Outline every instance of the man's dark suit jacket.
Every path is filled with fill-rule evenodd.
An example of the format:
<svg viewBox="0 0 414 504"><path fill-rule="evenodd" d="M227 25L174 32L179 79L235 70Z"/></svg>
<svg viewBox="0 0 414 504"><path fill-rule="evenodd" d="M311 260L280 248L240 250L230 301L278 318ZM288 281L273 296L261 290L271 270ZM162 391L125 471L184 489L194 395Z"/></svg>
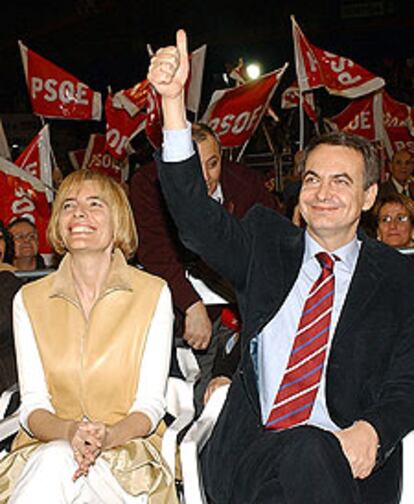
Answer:
<svg viewBox="0 0 414 504"><path fill-rule="evenodd" d="M242 221L235 219L208 198L200 174L197 156L181 163L163 163L158 160L162 188L184 244L197 253L232 283L236 290L243 327L243 350L241 362L232 382L227 399L203 458L206 488L216 503L228 503L234 484L234 474L239 460L262 427L256 377L250 352L250 342L272 318L284 302L298 275L304 251L304 232L273 211L258 206L249 212ZM414 268L411 260L379 242L364 237L355 272L337 325L328 359L326 389L328 410L333 421L341 428L348 427L361 418L375 427L380 439L376 471L367 479L359 482L365 504L396 504L399 498L401 475L401 440L414 426Z"/></svg>
<svg viewBox="0 0 414 504"><path fill-rule="evenodd" d="M391 195L395 194L399 194L397 187L394 184L391 178L391 176L388 180L380 184L379 189L378 195L378 199L385 198ZM410 198L414 199L414 184L410 182L409 187Z"/></svg>
<svg viewBox="0 0 414 504"><path fill-rule="evenodd" d="M175 308L183 315L188 307L201 299L186 277L186 270L189 264L195 261L195 256L183 247L179 239L177 229L167 209L160 187L155 163L151 163L138 169L132 178L130 186L130 200L138 230L139 244L137 255L138 260L146 270L165 279L171 288ZM265 189L263 180L259 173L240 164L223 162L222 172L220 181L223 193L223 205L231 213L239 218L243 217L248 210L257 203L276 210L278 206L277 200Z"/></svg>

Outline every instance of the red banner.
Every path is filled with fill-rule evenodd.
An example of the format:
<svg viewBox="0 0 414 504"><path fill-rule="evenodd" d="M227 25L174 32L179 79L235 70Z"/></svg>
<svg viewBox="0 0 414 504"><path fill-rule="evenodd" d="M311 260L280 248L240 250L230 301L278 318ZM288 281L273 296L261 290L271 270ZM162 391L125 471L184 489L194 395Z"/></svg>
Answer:
<svg viewBox="0 0 414 504"><path fill-rule="evenodd" d="M127 148L131 139L145 127L146 114L141 111L132 117L122 106L115 106L112 95L108 94L105 105L105 112L107 125L106 138L106 151L110 153L114 158L121 161L125 159L128 153Z"/></svg>
<svg viewBox="0 0 414 504"><path fill-rule="evenodd" d="M300 98L299 89L297 81L295 81L282 93L281 100L281 109L289 109L298 107L300 103ZM303 93L303 105L304 109L310 120L316 123L317 121L317 116L314 98L312 91L307 92Z"/></svg>
<svg viewBox="0 0 414 504"><path fill-rule="evenodd" d="M16 218L23 217L30 219L36 225L39 235L39 252L43 254L51 253L52 249L46 239L46 231L50 215L50 211L46 197L46 190L41 181L5 159L0 159L0 185L1 189L0 208L0 219L7 223Z"/></svg>
<svg viewBox="0 0 414 504"><path fill-rule="evenodd" d="M361 98L354 100L339 114L326 120L330 124L336 129L362 136L371 141L381 140L381 128L376 127L373 96L371 94L370 96ZM382 121L382 114L380 111L380 121Z"/></svg>
<svg viewBox="0 0 414 504"><path fill-rule="evenodd" d="M414 108L406 104L393 99L388 93L384 92L382 95L383 101L383 106L384 126L390 142L392 151L394 152L399 150L406 149L414 156Z"/></svg>
<svg viewBox="0 0 414 504"><path fill-rule="evenodd" d="M53 184L52 179L51 151L49 130L49 126L45 125L28 146L19 156L15 161L16 165L40 180L48 187L46 194L49 202L53 201L53 192L51 189Z"/></svg>
<svg viewBox="0 0 414 504"><path fill-rule="evenodd" d="M202 120L210 126L218 135L224 147L239 147L245 143L253 134L260 122L263 115L267 108L271 98L287 66L286 64L284 67L266 75L261 78L240 86L226 90L216 91L213 95L208 108Z"/></svg>
<svg viewBox="0 0 414 504"><path fill-rule="evenodd" d="M87 120L91 119L96 120L101 120L101 95L91 89L72 75L29 49L20 42L20 48L26 80L31 101L33 113L44 117Z"/></svg>
<svg viewBox="0 0 414 504"><path fill-rule="evenodd" d="M82 167L84 169L88 169L101 172L112 177L119 182L127 180L127 163L121 163L112 157L110 153L105 150L106 142L106 137L102 134L91 134L86 151Z"/></svg>
<svg viewBox="0 0 414 504"><path fill-rule="evenodd" d="M381 88L385 85L385 81L381 78L376 76L351 60L347 58L325 51L309 43L292 15L292 25L295 54L295 58L296 70L299 86L302 92L321 87L325 87L330 94L343 96L349 98L356 98L368 94Z"/></svg>
<svg viewBox="0 0 414 504"><path fill-rule="evenodd" d="M396 150L406 149L414 154L414 109L408 105L395 100L387 93L382 91L354 101L339 114L327 120L328 124L332 125L338 129L348 131L365 137L372 141L376 140L382 142L386 149L390 160Z"/></svg>

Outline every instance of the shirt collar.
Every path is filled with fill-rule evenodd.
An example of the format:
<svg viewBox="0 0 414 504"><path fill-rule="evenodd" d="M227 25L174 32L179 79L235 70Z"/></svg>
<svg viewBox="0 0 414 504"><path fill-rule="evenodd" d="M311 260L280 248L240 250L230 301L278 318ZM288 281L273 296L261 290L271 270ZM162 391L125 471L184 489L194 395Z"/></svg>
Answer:
<svg viewBox="0 0 414 504"><path fill-rule="evenodd" d="M211 198L221 204L223 203L224 199L222 188L220 183L219 182L215 190L211 196Z"/></svg>
<svg viewBox="0 0 414 504"><path fill-rule="evenodd" d="M397 190L400 194L408 187L408 183L405 185L403 185L399 182L393 177L391 177L393 183Z"/></svg>
<svg viewBox="0 0 414 504"><path fill-rule="evenodd" d="M361 243L356 236L348 243L332 252L328 252L321 247L310 235L307 230L305 233L305 248L303 264L316 260L315 255L320 252L326 252L333 256L340 258L340 263L347 271L351 272L354 270L356 262L358 258Z"/></svg>

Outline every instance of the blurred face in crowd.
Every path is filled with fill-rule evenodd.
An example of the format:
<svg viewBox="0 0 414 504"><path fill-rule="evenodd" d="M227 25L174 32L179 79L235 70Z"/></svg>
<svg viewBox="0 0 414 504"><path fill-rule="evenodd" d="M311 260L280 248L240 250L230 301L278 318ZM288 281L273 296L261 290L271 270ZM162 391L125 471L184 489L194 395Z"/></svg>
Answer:
<svg viewBox="0 0 414 504"><path fill-rule="evenodd" d="M413 226L411 221L411 217L408 210L402 204L395 202L390 202L384 204L380 209L378 215L378 238L385 243L393 247L406 247L411 245L412 241Z"/></svg>
<svg viewBox="0 0 414 504"><path fill-rule="evenodd" d="M27 222L19 222L10 227L9 230L13 237L15 250L15 259L30 259L36 257L38 253L38 234L35 227Z"/></svg>
<svg viewBox="0 0 414 504"><path fill-rule="evenodd" d="M0 263L3 262L4 258L6 245L5 238L1 230L0 232Z"/></svg>
<svg viewBox="0 0 414 504"><path fill-rule="evenodd" d="M76 190L69 192L64 201L59 216L59 232L66 247L69 252L73 253L85 251L106 251L110 254L113 248L114 236L113 223L109 206L102 196L102 192L98 182L91 180L84 180Z"/></svg>
<svg viewBox="0 0 414 504"><path fill-rule="evenodd" d="M204 179L205 179L209 196L211 196L216 190L219 183L221 172L221 155L219 146L213 137L209 135L205 139L197 143L198 152L201 161Z"/></svg>
<svg viewBox="0 0 414 504"><path fill-rule="evenodd" d="M348 243L354 238L362 210L368 210L374 203L377 191L376 183L364 190L364 160L361 153L351 147L325 144L320 144L310 152L306 161L299 201L301 214L306 222L308 231L317 242L330 250L334 250Z"/></svg>
<svg viewBox="0 0 414 504"><path fill-rule="evenodd" d="M405 185L410 177L413 167L413 161L410 153L406 150L401 150L396 152L393 158L392 163L391 169L392 175L400 184Z"/></svg>

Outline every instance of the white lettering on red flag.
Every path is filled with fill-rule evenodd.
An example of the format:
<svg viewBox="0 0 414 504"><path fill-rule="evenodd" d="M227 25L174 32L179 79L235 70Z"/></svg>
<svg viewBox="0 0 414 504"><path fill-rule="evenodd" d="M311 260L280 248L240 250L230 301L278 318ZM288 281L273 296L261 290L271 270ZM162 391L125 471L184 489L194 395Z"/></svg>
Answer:
<svg viewBox="0 0 414 504"><path fill-rule="evenodd" d="M126 180L128 174L127 170L128 163L122 163L112 157L110 153L106 151L105 147L106 145L106 137L102 134L92 134L90 136L83 163L82 168L100 172L105 174L113 178L119 182Z"/></svg>
<svg viewBox="0 0 414 504"><path fill-rule="evenodd" d="M101 120L101 94L96 92L72 75L28 48L19 42L27 86L32 106L33 113L44 117L89 120Z"/></svg>
<svg viewBox="0 0 414 504"><path fill-rule="evenodd" d="M403 149L407 149L414 157L414 108L406 104L393 99L388 93L384 92L383 97L384 126L390 142L391 151L389 154L391 158L393 152Z"/></svg>
<svg viewBox="0 0 414 504"><path fill-rule="evenodd" d="M256 129L284 72L287 67L287 63L285 66L256 80L247 83L231 89L216 91L211 98L210 104L202 120L207 123L219 135L223 147L239 147L245 143L252 135Z"/></svg>
<svg viewBox="0 0 414 504"><path fill-rule="evenodd" d="M385 81L381 78L376 76L350 59L337 55L319 48L313 45L307 40L293 16L291 16L295 54L296 71L299 87L302 92L324 86L330 94L342 96L349 98L356 98L368 94L381 88L385 85Z"/></svg>
<svg viewBox="0 0 414 504"><path fill-rule="evenodd" d="M46 196L46 189L43 183L37 178L26 172L5 159L0 158L0 185L1 189L0 208L0 219L7 223L9 223L16 218L23 217L27 218L34 222L39 232L39 252L43 254L49 254L52 250L46 238L46 231L50 215L49 207Z"/></svg>
<svg viewBox="0 0 414 504"><path fill-rule="evenodd" d="M371 94L370 96L361 98L354 100L341 112L335 116L325 120L336 129L358 135L366 138L371 141L379 140L379 132L376 131L374 119L374 108L373 97Z"/></svg>
<svg viewBox="0 0 414 504"><path fill-rule="evenodd" d="M16 165L40 180L44 183L47 188L46 192L47 198L50 203L53 200L52 181L51 147L50 143L49 126L45 125L26 148L15 161Z"/></svg>
<svg viewBox="0 0 414 504"><path fill-rule="evenodd" d="M131 139L144 128L146 116L142 111L132 117L123 106L115 106L112 95L108 94L105 105L106 127L106 145L105 149L117 160L122 161L127 157L128 153L127 148Z"/></svg>

